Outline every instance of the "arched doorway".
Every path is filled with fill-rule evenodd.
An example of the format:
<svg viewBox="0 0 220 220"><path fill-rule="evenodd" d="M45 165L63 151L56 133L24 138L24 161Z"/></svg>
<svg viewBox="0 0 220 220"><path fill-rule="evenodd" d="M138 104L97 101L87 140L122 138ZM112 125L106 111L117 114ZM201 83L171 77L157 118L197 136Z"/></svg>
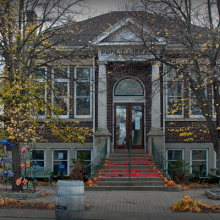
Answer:
<svg viewBox="0 0 220 220"><path fill-rule="evenodd" d="M128 153L129 147L129 142L130 140L131 153L144 153L144 145L145 141L144 134L144 103L145 99L144 88L141 82L135 78L127 77L122 79L117 82L114 88L113 100L114 108L114 153Z"/></svg>

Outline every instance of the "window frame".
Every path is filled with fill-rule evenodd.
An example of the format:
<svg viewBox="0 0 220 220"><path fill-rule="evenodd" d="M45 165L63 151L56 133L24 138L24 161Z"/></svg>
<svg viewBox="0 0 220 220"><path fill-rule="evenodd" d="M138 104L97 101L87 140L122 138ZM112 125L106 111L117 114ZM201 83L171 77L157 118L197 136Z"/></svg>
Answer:
<svg viewBox="0 0 220 220"><path fill-rule="evenodd" d="M69 79L70 73L70 67L68 66L64 66L65 69L66 67L67 69L67 79L64 78L60 79L55 79L54 76L54 68L64 68L63 67L54 67L52 70L52 85L53 89L52 94L52 104L54 107L54 97L55 99L54 90L54 86L55 82L63 82L67 83L67 97L66 95L67 101L67 114L65 115L59 115L60 118L69 118L69 107L70 103L69 105L70 100L69 96L70 92L70 77ZM57 117L54 114L52 115L55 117ZM59 98L61 97L59 96L58 96ZM62 96L61 98L63 98Z"/></svg>
<svg viewBox="0 0 220 220"><path fill-rule="evenodd" d="M92 156L93 150L92 149L87 149L83 148L83 149L78 148L76 149L75 150L75 160L77 160L77 150L81 150L84 151L82 150L88 151L89 150L91 153L91 160L90 164L91 163L93 159L92 160L93 157ZM92 170L90 170L90 171L92 175ZM90 160L84 160L86 161L90 161Z"/></svg>
<svg viewBox="0 0 220 220"><path fill-rule="evenodd" d="M30 153L30 151L39 150L45 151L44 152L44 160L40 160L36 159L39 161L44 161L44 166L42 167L46 167L46 149L42 149L39 148L35 149L29 149L28 153ZM32 157L32 161L36 161L33 159ZM29 155L28 156L29 158Z"/></svg>
<svg viewBox="0 0 220 220"><path fill-rule="evenodd" d="M176 78L172 78L168 77L168 73L163 77L165 84L165 106L166 118L184 118L184 109L183 100L182 100L181 101L182 114L181 115L175 114L168 114L168 98L170 97L174 97L176 98L181 97L179 98L183 99L184 97L184 80L182 79ZM179 82L181 83L181 87L182 97L181 96L169 96L168 94L169 90L168 86L167 86L169 82ZM166 67L164 64L163 68L163 72L164 72Z"/></svg>
<svg viewBox="0 0 220 220"><path fill-rule="evenodd" d="M60 151L58 150L63 151L67 150L65 151L67 151L67 160L63 160L63 161L67 161L67 174L65 175L69 176L69 149L56 149L52 149L52 159L51 164L52 162L52 169L54 173L54 152L55 151ZM55 160L56 161L61 161L59 160Z"/></svg>
<svg viewBox="0 0 220 220"><path fill-rule="evenodd" d="M206 163L206 175L208 175L208 149L190 149L190 173L192 173L192 153L193 150L205 150L206 152L206 161L205 159ZM203 160L193 160L194 161L205 161Z"/></svg>
<svg viewBox="0 0 220 220"><path fill-rule="evenodd" d="M45 83L45 104L47 101L47 67L41 67L38 69L45 69L45 79L40 78L42 79L37 79L35 80L41 83L43 83L41 82ZM39 113L37 117L40 118L46 118L47 116L46 111L46 107L45 110L45 114L43 115L39 115Z"/></svg>
<svg viewBox="0 0 220 220"><path fill-rule="evenodd" d="M89 80L83 79L79 81L82 82L89 82L90 84L90 96L89 94L90 102L90 114L88 115L77 115L76 112L77 103L76 102L77 97L76 94L77 82L78 81L74 82L74 102L75 100L74 109L74 118L92 118L92 110L93 112L92 105L92 101L93 101L91 93L93 91L92 87L93 85L92 81L93 77L93 68L90 66L79 66L74 68L74 78L77 79L77 68L89 68L89 72L90 76Z"/></svg>
<svg viewBox="0 0 220 220"><path fill-rule="evenodd" d="M166 149L166 169L168 169L168 162L171 161L176 161L174 160L168 160L168 151L171 150L178 150L182 151L182 158L180 159L184 160L184 149L178 149L174 148L176 149L169 148L171 149Z"/></svg>

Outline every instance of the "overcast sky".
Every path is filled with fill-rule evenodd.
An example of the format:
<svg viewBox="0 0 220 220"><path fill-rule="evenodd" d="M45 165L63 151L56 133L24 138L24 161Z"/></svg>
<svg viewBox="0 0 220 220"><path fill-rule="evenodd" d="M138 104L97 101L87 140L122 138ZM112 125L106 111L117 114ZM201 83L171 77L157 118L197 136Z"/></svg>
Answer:
<svg viewBox="0 0 220 220"><path fill-rule="evenodd" d="M84 16L83 15L83 19L87 19L89 17L97 16L97 15L110 12L111 11L116 11L123 8L123 6L130 0L87 0L87 1L86 5L88 6L82 8Z"/></svg>

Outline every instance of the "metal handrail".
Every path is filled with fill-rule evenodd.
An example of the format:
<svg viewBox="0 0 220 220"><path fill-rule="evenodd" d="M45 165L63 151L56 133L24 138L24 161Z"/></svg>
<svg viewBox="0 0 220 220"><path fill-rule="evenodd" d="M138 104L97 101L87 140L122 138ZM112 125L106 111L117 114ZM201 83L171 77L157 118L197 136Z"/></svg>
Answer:
<svg viewBox="0 0 220 220"><path fill-rule="evenodd" d="M167 175L168 177L172 179L172 171L171 171L172 169L168 169L169 165L172 168L174 167L169 161L164 158L155 146L153 140L152 141L152 155L154 159L159 167L163 174L163 175ZM166 163L168 167L166 169Z"/></svg>
<svg viewBox="0 0 220 220"><path fill-rule="evenodd" d="M106 137L106 142L102 150L101 151L94 159L87 167L89 168L90 166L90 173L88 174L88 178L92 178L97 172L100 168L103 163L105 158L106 158L107 152L107 139Z"/></svg>

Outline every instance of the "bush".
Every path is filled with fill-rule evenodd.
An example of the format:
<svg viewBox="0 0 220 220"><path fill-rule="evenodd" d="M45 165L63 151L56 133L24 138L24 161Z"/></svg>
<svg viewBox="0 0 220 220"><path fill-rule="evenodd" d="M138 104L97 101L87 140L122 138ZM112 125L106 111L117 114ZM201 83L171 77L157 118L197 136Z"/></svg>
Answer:
<svg viewBox="0 0 220 220"><path fill-rule="evenodd" d="M206 175L206 174L201 172L198 172L194 173L190 173L188 176L188 181L193 182L197 182L201 181L200 182L202 181L200 177L202 177L207 176L212 178L210 178L205 180L205 182L210 183L218 183L218 178L214 175L210 174Z"/></svg>
<svg viewBox="0 0 220 220"><path fill-rule="evenodd" d="M171 172L172 176L176 183L184 183L188 182L187 177L189 174L189 170L190 166L189 163L186 163L185 160L179 159L175 161L172 168L171 167Z"/></svg>

